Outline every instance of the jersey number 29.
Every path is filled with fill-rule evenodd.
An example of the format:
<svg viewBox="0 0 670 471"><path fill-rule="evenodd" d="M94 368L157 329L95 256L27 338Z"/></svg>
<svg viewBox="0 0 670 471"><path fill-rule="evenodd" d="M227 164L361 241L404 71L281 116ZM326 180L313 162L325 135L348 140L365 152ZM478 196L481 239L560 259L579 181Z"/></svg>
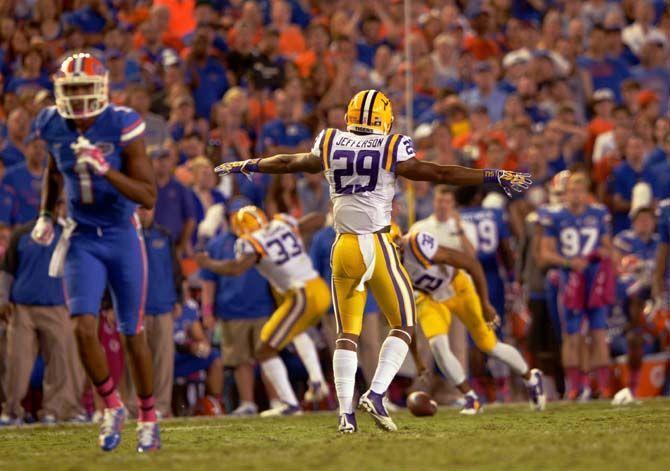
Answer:
<svg viewBox="0 0 670 471"><path fill-rule="evenodd" d="M334 169L333 173L335 185L335 192L339 194L352 194L372 191L376 188L378 177L381 153L377 150L363 149L357 152L356 151L339 149L334 152L332 158L334 162L340 160L345 160L346 167ZM343 177L367 177L367 182L361 182L362 178L347 178L348 183L343 185Z"/></svg>

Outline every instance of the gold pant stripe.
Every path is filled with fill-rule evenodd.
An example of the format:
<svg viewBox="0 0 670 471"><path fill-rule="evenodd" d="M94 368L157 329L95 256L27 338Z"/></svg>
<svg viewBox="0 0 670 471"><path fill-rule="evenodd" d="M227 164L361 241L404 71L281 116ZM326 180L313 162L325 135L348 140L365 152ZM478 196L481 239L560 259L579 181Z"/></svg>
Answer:
<svg viewBox="0 0 670 471"><path fill-rule="evenodd" d="M299 289L294 292L292 299L292 305L288 313L275 330L268 343L272 348L277 348L281 345L293 326L300 318L303 314L306 306L306 298L304 289Z"/></svg>
<svg viewBox="0 0 670 471"><path fill-rule="evenodd" d="M377 234L377 235L384 257L398 300L402 322L402 326L413 326L415 315L415 306L411 289L408 278L402 276L405 269L402 269L395 249L384 234Z"/></svg>
<svg viewBox="0 0 670 471"><path fill-rule="evenodd" d="M334 277L331 275L331 294L336 324L336 332L341 334L342 330L342 325L338 301L338 297L334 281Z"/></svg>

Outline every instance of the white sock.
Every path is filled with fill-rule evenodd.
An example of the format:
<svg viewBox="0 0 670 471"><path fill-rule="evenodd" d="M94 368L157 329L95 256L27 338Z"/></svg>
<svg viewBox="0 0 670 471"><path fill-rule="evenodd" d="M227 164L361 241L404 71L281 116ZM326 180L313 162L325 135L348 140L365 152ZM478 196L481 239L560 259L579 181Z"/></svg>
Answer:
<svg viewBox="0 0 670 471"><path fill-rule="evenodd" d="M358 365L357 352L343 349L335 349L333 356L333 368L336 393L338 398L340 414L348 413L349 414L353 412L353 400L355 384L355 376Z"/></svg>
<svg viewBox="0 0 670 471"><path fill-rule="evenodd" d="M310 382L315 383L325 383L324 377L315 344L311 338L307 333L303 332L296 336L293 340L293 344L298 354L308 373Z"/></svg>
<svg viewBox="0 0 670 471"><path fill-rule="evenodd" d="M438 367L442 373L453 381L454 385L461 385L466 379L465 373L461 364L450 349L448 335L442 334L429 339L429 344Z"/></svg>
<svg viewBox="0 0 670 471"><path fill-rule="evenodd" d="M528 365L518 350L511 346L502 342L498 342L492 350L488 352L490 356L498 359L508 365L515 374L522 375L526 374L528 371Z"/></svg>
<svg viewBox="0 0 670 471"><path fill-rule="evenodd" d="M381 346L377 368L371 383L371 390L378 394L385 394L391 382L401 367L408 352L409 348L408 344L400 338L393 336L388 336Z"/></svg>
<svg viewBox="0 0 670 471"><path fill-rule="evenodd" d="M262 370L266 377L271 383L278 395L280 400L285 403L293 406L297 406L298 402L289 380L287 370L282 360L278 357L274 357L261 363Z"/></svg>

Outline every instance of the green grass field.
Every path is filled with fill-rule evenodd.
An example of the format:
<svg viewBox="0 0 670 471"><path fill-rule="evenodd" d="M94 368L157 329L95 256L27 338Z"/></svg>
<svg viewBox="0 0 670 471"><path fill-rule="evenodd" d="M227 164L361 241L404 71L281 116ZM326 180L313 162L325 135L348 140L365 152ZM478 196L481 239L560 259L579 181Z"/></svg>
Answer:
<svg viewBox="0 0 670 471"><path fill-rule="evenodd" d="M375 428L371 419L359 413L359 434L340 436L335 433L336 419L333 414L313 414L295 418L265 419L225 419L217 420L191 419L165 421L162 426L163 450L150 456L138 455L135 451L134 423L127 424L122 445L115 452L103 453L96 446L97 429L92 426L25 427L0 429L0 470L83 470L87 469L124 471L157 469L194 471L199 470L352 470L543 470L670 470L670 400L654 400L635 406L617 409L603 402L580 405L562 403L550 404L544 413L532 413L523 405L492 407L477 417L461 417L454 409L441 409L434 418L414 418L404 411L396 415L400 431L393 434L382 433Z"/></svg>

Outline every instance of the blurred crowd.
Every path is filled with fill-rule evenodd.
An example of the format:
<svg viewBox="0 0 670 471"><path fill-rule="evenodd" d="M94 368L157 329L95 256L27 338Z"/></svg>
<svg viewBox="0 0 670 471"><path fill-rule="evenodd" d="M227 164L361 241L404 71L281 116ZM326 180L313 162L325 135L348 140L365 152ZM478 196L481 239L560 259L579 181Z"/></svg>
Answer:
<svg viewBox="0 0 670 471"><path fill-rule="evenodd" d="M4 271L14 277L13 291L0 298L0 338L9 337L17 305L46 305L61 309L65 302L56 292L49 300L40 293L14 293L21 275L37 279L30 270L47 269L48 258L22 268L25 226L36 218L40 199L41 177L47 158L44 142L26 139L37 111L53 104L52 74L66 54L84 50L101 58L108 69L111 102L135 109L145 120L147 151L153 161L158 189L156 210L142 216L150 266L147 317L173 346L153 345L166 394L157 393L157 407L163 414L218 413L221 402L228 412L254 413L275 396L263 384L253 359L259 328L275 306L267 282L253 270L241 277L222 277L199 271L192 259L196 251L207 250L213 258L232 258L235 236L227 230L226 218L247 203L262 207L270 216L284 212L297 217L313 212L329 213L328 186L320 175L229 177L220 180L211 169L220 162L308 150L322 127L343 127L347 100L363 88L380 88L393 101L394 131L412 136L419 158L444 164L528 170L536 183L522 198L492 203L503 210L509 222L508 245L519 254L502 274L509 295L505 331L554 381L555 397L564 391L559 349L560 329L544 312L547 295L543 286L545 268L529 255L536 209L547 203L565 169L588 174L592 199L604 204L612 218L612 236L627 234L654 239L656 203L670 197L670 10L663 0L410 0L410 30L406 32L403 0L5 0L0 5L0 245ZM46 396L66 393L75 399L87 390L71 352L44 340L48 325L35 322L20 327L34 333L18 352L16 343L0 341L4 415L31 408L32 392L44 383L41 418L47 421L78 418L84 408L65 413L61 403ZM609 309L608 328L612 359L634 347L648 354L665 350L664 326L645 317L646 290L632 309L625 288ZM433 214L436 196L430 184L400 182L394 217L403 229ZM104 305L100 333L118 381L123 381L123 365L110 307ZM627 251L615 242L617 263L631 254L619 275L639 277L653 269L653 250ZM379 343L379 316L368 315L370 365L362 352L362 377L370 376ZM310 333L326 351L332 334L332 318ZM293 381L305 383L305 372L290 350L285 353ZM311 249L316 267L327 265L327 251L317 245L319 232ZM30 373L14 371L16 354L24 370L37 359L30 388ZM65 388L54 384L68 368L74 381ZM510 399L505 387L488 395L493 401ZM455 204L442 217L460 220ZM467 364L467 341L462 340L459 357ZM623 365L639 374L643 361ZM465 340L465 332L456 325L452 334ZM485 368L476 373L483 378L496 376ZM663 384L654 384L649 394L658 394ZM393 399L400 401L407 382Z"/></svg>

